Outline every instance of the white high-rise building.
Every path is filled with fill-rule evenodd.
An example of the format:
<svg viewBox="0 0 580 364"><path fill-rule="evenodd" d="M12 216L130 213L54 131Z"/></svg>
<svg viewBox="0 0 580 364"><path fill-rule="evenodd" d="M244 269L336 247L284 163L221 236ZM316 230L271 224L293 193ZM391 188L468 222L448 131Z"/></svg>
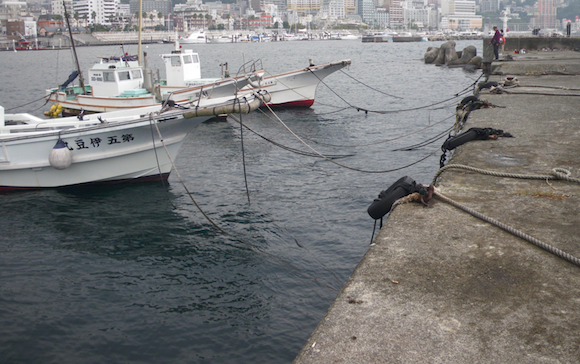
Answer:
<svg viewBox="0 0 580 364"><path fill-rule="evenodd" d="M56 15L60 15L64 18L65 9L63 5L63 0L52 0L51 2L51 6L52 14ZM65 6L66 4L66 9L72 18L73 14L73 1L71 0L64 0Z"/></svg>
<svg viewBox="0 0 580 364"><path fill-rule="evenodd" d="M440 9L442 18L441 19L441 29L462 30L467 30L482 29L482 15L476 15L476 3L472 0L442 0Z"/></svg>
<svg viewBox="0 0 580 364"><path fill-rule="evenodd" d="M110 20L111 16L114 17L117 11L119 0L79 0L74 3L74 11L78 13L79 18L84 19L86 17L88 24L94 24L111 25Z"/></svg>

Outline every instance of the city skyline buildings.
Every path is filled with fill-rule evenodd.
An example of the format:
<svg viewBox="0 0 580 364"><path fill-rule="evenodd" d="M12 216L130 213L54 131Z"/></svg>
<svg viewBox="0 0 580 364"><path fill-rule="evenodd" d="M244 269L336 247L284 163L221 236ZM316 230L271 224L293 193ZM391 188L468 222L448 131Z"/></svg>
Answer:
<svg viewBox="0 0 580 364"><path fill-rule="evenodd" d="M233 29L235 24L250 24L241 18L261 17L259 24L268 27L273 27L275 22L301 23L304 25L317 22L321 24L347 23L380 28L436 30L480 30L486 26L480 11L497 8L506 9L499 0L251 0L238 0L233 4L224 4L220 1L206 2L199 0L188 0L186 4L177 4L173 6L171 0L142 0L143 12L159 17L155 23L149 22L148 26L155 25L171 29L178 24L183 24L183 17L189 17L185 28L225 25L225 29ZM136 13L138 0L130 0L129 4L123 4L118 0L65 0L70 13L82 20L76 24L98 24L109 26L128 23L134 26L130 18ZM562 5L563 0L538 0L534 7L527 7L527 14L533 13L530 22L514 28L518 30L532 27L543 28L555 28L563 26L556 18L556 7ZM17 19L26 15L27 2L22 0L1 0L0 5L0 19L5 34L6 19ZM42 0L50 4L45 13L64 16L63 0ZM271 19L271 24L265 23L265 19ZM210 16L210 21L206 20L206 15ZM195 20L194 14L200 17ZM31 21L30 15L26 20ZM268 16L262 17L265 12Z"/></svg>

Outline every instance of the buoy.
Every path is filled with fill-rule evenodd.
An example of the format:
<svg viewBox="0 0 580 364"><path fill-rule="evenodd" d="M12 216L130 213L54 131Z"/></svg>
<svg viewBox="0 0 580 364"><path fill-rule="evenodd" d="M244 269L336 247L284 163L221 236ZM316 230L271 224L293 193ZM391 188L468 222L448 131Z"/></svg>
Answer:
<svg viewBox="0 0 580 364"><path fill-rule="evenodd" d="M423 186L416 183L412 178L405 176L398 180L385 191L381 191L379 195L367 209L368 214L375 220L381 218L391 210L393 204L399 199L417 191L424 196L428 195L427 189Z"/></svg>
<svg viewBox="0 0 580 364"><path fill-rule="evenodd" d="M61 170L68 168L72 163L72 154L65 143L59 138L57 142L51 151L49 155L49 162L52 167L56 169Z"/></svg>
<svg viewBox="0 0 580 364"><path fill-rule="evenodd" d="M481 140L496 139L499 137L514 137L509 133L503 131L503 130L488 128L477 128L473 127L475 128L471 128L465 132L455 136L451 136L443 143L442 148L443 152L452 150L456 148L461 145L473 140Z"/></svg>
<svg viewBox="0 0 580 364"><path fill-rule="evenodd" d="M45 112L44 111L44 115L52 117L57 117L61 114L63 110L63 106L61 104L57 103L56 103L51 106L49 111Z"/></svg>

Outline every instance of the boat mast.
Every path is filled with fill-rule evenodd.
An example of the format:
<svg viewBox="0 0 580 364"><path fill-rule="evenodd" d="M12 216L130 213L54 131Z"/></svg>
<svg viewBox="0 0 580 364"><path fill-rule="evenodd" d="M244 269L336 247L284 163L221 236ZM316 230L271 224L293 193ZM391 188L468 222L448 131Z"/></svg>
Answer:
<svg viewBox="0 0 580 364"><path fill-rule="evenodd" d="M139 18L138 41L138 63L140 67L142 64L141 58L142 60L141 51L141 39L142 19L142 0L139 0Z"/></svg>
<svg viewBox="0 0 580 364"><path fill-rule="evenodd" d="M82 90L82 95L86 94L85 88L84 81L79 63L77 55L71 28L69 19L69 15L66 8L66 4L64 0L63 0L63 4L65 15L65 17L69 33L69 38L70 36L74 56L79 76L79 80L80 86Z"/></svg>

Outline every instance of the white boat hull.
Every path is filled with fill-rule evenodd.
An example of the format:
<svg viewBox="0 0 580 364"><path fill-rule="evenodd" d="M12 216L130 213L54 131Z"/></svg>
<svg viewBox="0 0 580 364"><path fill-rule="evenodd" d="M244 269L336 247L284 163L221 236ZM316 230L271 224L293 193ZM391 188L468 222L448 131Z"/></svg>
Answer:
<svg viewBox="0 0 580 364"><path fill-rule="evenodd" d="M90 95L77 95L75 99L67 99L66 93L58 92L49 95L46 100L60 104L68 112L66 113L75 114L82 110L93 113L100 113L120 110L137 108L153 106L158 104L154 96L150 95L138 97L97 97Z"/></svg>
<svg viewBox="0 0 580 364"><path fill-rule="evenodd" d="M172 167L170 159L174 160L185 137L193 128L213 116L198 117L191 119L184 119L179 112L163 116L158 124L168 154L158 136L155 127L147 116L115 125L102 124L86 128L81 131L71 130L60 131L60 137L67 145L72 155L72 163L67 169L56 169L49 163L49 155L59 138L59 131L27 136L1 136L0 167L0 190L23 188L35 188L58 187L92 183L110 183L143 180L160 180L168 177Z"/></svg>
<svg viewBox="0 0 580 364"><path fill-rule="evenodd" d="M58 92L47 95L46 99L61 105L67 114L77 114L82 110L91 113L99 113L155 106L160 104L153 95L149 94L143 96L129 97L120 96L114 97L101 97L89 95L77 95L76 98L68 98L64 92ZM237 77L222 80L198 86L188 87L164 86L160 86L162 95L165 95L177 103L195 102L201 98L220 98L228 96L233 97L237 91L247 85L247 80L243 77Z"/></svg>
<svg viewBox="0 0 580 364"><path fill-rule="evenodd" d="M270 99L269 95L263 92L258 95L236 100L229 98L217 100L200 107L184 108L169 108L162 110L159 106L108 113L87 115L81 120L75 117L55 119L43 119L27 114L5 114L0 106L0 190L61 187L88 184L107 184L120 182L167 179L182 142L189 132L199 124L217 115L232 113L249 113Z"/></svg>
<svg viewBox="0 0 580 364"><path fill-rule="evenodd" d="M322 80L329 75L351 64L350 59L316 66L311 66L303 69L265 77L258 83L253 83L245 87L242 91L253 91L260 89L267 91L271 96L271 100L267 105L278 108L301 107L308 107L312 106L315 100L315 95L317 87Z"/></svg>

